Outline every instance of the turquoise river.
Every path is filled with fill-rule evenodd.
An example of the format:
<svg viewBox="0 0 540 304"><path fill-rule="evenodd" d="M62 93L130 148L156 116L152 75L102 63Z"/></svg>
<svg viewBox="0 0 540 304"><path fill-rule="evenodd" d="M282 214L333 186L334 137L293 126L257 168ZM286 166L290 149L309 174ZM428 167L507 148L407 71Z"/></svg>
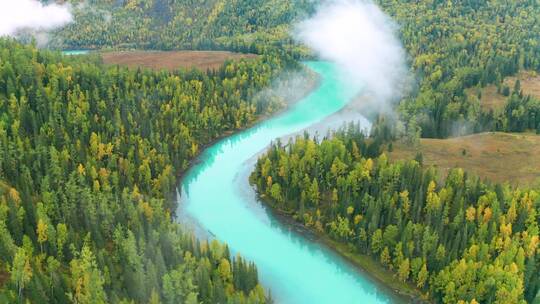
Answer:
<svg viewBox="0 0 540 304"><path fill-rule="evenodd" d="M373 281L366 275L321 244L309 240L285 223L281 223L259 202L247 179L258 154L266 148L271 141L308 128L340 110L359 92L341 82L336 68L332 64L324 62L306 62L307 66L320 75L320 86L309 95L293 105L284 113L259 124L252 128L217 142L202 153L197 164L188 171L181 183L179 219L190 222L211 237L227 243L233 253L239 252L246 258L256 263L263 286L270 290L276 303L395 303L400 302L389 290Z"/></svg>

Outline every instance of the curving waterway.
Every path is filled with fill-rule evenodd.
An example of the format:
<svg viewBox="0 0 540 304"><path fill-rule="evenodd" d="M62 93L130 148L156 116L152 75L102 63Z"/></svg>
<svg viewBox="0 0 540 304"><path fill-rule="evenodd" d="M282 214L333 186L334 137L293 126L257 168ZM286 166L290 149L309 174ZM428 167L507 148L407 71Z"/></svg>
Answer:
<svg viewBox="0 0 540 304"><path fill-rule="evenodd" d="M61 52L64 55L72 56L83 55L89 54L91 52L88 50L65 50Z"/></svg>
<svg viewBox="0 0 540 304"><path fill-rule="evenodd" d="M309 95L292 106L285 112L252 128L220 141L203 152L198 163L187 172L181 184L181 191L179 216L183 222L187 221L194 224L194 229L202 230L210 236L227 243L233 253L239 252L246 258L256 263L262 283L269 290L277 303L391 303L398 302L391 292L369 279L367 275L359 271L343 259L319 243L308 240L285 223L281 223L258 201L253 189L249 185L247 178L256 160L255 156L268 147L271 141L303 130L321 121L340 110L357 94L358 90L348 86L339 78L337 70L332 64L325 62L306 62L307 66L320 75L320 86Z"/></svg>

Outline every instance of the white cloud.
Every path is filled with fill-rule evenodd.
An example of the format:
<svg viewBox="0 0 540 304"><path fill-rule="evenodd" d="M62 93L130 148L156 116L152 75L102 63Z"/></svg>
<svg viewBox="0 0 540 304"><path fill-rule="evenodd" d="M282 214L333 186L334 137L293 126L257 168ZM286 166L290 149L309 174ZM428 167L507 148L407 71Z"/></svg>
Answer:
<svg viewBox="0 0 540 304"><path fill-rule="evenodd" d="M50 4L45 5L36 0L0 0L0 36L13 36L20 30L28 29L35 30L49 30L66 25L72 21L72 16L68 5Z"/></svg>
<svg viewBox="0 0 540 304"><path fill-rule="evenodd" d="M322 59L334 62L345 72L347 79L353 80L356 85L365 87L375 98L380 105L384 105L401 97L403 87L408 78L408 74L405 51L396 35L397 25L387 16L372 1L350 0L333 0L320 5L315 14L309 19L298 24L295 29L295 37L315 51Z"/></svg>

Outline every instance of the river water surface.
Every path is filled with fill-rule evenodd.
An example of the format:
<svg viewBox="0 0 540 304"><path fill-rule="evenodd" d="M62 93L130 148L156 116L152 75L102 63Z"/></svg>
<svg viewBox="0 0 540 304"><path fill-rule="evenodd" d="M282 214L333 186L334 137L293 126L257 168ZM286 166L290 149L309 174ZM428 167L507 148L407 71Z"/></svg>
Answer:
<svg viewBox="0 0 540 304"><path fill-rule="evenodd" d="M239 252L246 258L256 263L261 281L265 288L270 290L276 303L307 303L311 304L352 303L390 303L399 302L390 291L377 284L340 257L320 244L307 239L293 230L288 224L279 222L259 203L253 190L249 185L247 178L254 164L254 157L268 146L271 141L302 130L321 121L340 110L359 92L340 81L337 70L332 64L324 62L306 62L307 66L320 75L320 86L309 95L292 106L285 112L252 128L218 142L202 153L197 164L188 171L181 184L181 191L179 217L181 221L195 223L193 229L199 229L218 239L227 243L233 253Z"/></svg>
<svg viewBox="0 0 540 304"><path fill-rule="evenodd" d="M91 52L88 50L66 50L62 51L62 54L70 56L83 55L89 54Z"/></svg>

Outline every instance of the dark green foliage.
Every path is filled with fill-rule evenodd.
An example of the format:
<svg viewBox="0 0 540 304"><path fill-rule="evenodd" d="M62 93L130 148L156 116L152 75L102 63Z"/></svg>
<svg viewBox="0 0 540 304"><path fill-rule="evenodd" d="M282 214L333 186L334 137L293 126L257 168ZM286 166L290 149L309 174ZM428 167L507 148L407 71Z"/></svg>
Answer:
<svg viewBox="0 0 540 304"><path fill-rule="evenodd" d="M55 35L56 41L62 43L65 48L82 48L129 47L164 50L171 49L226 49L236 51L261 53L270 46L290 45L288 29L290 24L307 14L313 5L312 1L304 0L235 0L231 1L217 0L139 0L117 1L103 0L87 1L85 5L76 5L81 1L73 0L76 22L63 29Z"/></svg>
<svg viewBox="0 0 540 304"><path fill-rule="evenodd" d="M520 91L514 91L512 95L510 96L504 109L499 119L502 123L497 126L497 130L515 132L520 132L537 129L540 124L540 100L530 96L524 96L517 92Z"/></svg>
<svg viewBox="0 0 540 304"><path fill-rule="evenodd" d="M510 88L506 85L504 85L502 89L502 90L501 94L508 97L510 94Z"/></svg>

